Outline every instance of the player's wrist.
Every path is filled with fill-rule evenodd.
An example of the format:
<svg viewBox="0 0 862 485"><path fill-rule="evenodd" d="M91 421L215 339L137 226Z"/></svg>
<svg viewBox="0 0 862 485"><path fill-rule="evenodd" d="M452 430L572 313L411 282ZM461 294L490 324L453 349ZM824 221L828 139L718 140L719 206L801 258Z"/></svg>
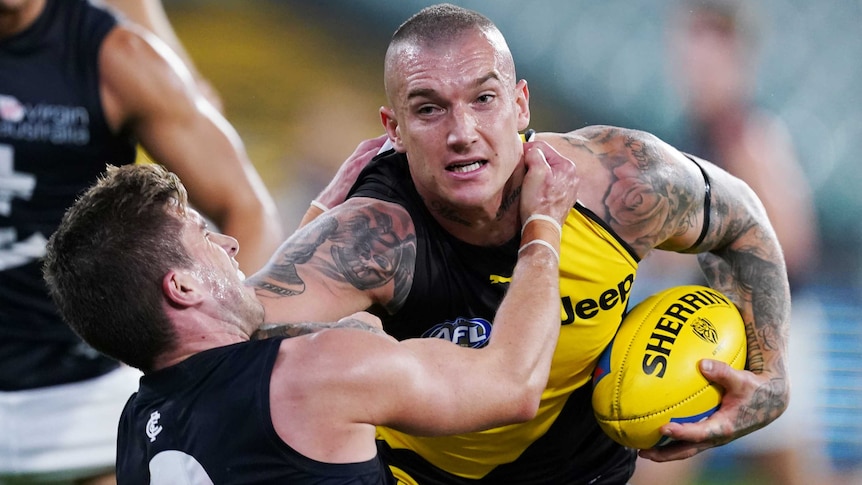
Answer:
<svg viewBox="0 0 862 485"><path fill-rule="evenodd" d="M556 264L560 262L559 250L555 248L553 244L543 239L534 239L521 245L518 251L519 256L525 249L531 246L541 246L546 248L553 254Z"/></svg>
<svg viewBox="0 0 862 485"><path fill-rule="evenodd" d="M562 231L560 224L555 220L549 216L538 214L534 214L525 221L521 231L521 243L518 252L520 253L528 247L538 245L545 247L551 251L559 263L560 257L559 255Z"/></svg>
<svg viewBox="0 0 862 485"><path fill-rule="evenodd" d="M562 232L562 228L559 222L551 216L537 213L529 216L524 222L521 229L522 237L527 228L531 223L536 222L541 222L549 224L551 227L555 228L557 233L561 237Z"/></svg>

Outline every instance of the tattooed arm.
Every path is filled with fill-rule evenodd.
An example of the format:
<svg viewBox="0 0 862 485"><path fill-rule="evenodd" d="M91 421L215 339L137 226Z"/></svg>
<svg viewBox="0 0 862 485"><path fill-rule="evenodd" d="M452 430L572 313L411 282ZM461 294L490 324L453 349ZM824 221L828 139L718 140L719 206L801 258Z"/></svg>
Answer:
<svg viewBox="0 0 862 485"><path fill-rule="evenodd" d="M415 229L406 210L397 205L369 198L353 198L327 212L299 230L282 245L264 269L246 280L255 290L266 309L266 323L295 323L334 320L349 314L375 307L392 312L402 306L411 286L415 261Z"/></svg>
<svg viewBox="0 0 862 485"><path fill-rule="evenodd" d="M721 409L708 419L699 423L665 425L662 432L679 441L669 446L641 452L641 456L657 461L681 459L755 431L777 418L787 408L789 393L786 364L786 351L789 328L790 299L786 268L776 236L759 199L745 183L710 163L696 158L709 178L709 218L705 229L706 182L698 166L682 153L648 133L597 125L562 135L544 134L539 138L548 140L562 153L576 162L583 181L579 199L602 219L643 258L653 248L697 254L710 285L728 295L739 308L745 322L748 341L748 362L746 371L737 371L721 363L713 363L712 368L701 367L702 374L726 390Z"/></svg>
<svg viewBox="0 0 862 485"><path fill-rule="evenodd" d="M698 258L709 285L730 296L741 312L745 323L748 347L747 372L733 371L724 366L703 373L727 390L719 417L728 419L721 427L705 427L702 434L682 434L679 439L693 440L700 438L719 445L760 428L778 418L788 406L790 386L787 370L787 345L789 336L790 294L786 265L774 230L770 224L762 204L752 190L740 180L713 166L707 165L712 186L712 208L710 225L698 254Z"/></svg>

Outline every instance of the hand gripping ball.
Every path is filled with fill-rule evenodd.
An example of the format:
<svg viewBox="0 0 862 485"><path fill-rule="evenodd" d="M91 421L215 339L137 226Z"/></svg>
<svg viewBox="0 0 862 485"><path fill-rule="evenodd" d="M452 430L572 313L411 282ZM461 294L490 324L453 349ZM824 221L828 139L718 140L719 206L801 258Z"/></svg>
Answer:
<svg viewBox="0 0 862 485"><path fill-rule="evenodd" d="M625 317L615 337L600 357L593 379L594 386L592 403L596 419L603 430L618 443L628 447L646 449L665 444L666 437L660 435L659 428L669 422L695 422L706 418L718 409L723 391L703 377L698 368L698 361L707 358L722 361L737 369L744 368L747 351L744 325L740 314L734 304L720 292L704 286L689 285L670 288L651 296L632 309Z"/></svg>

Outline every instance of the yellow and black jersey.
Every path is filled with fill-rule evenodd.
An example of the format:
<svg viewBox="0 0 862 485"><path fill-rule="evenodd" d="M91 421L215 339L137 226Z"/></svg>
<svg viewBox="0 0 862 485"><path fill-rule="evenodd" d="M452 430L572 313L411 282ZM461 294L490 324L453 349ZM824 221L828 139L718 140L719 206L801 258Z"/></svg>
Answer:
<svg viewBox="0 0 862 485"><path fill-rule="evenodd" d="M635 453L611 441L596 425L591 405L591 374L599 356L615 334L625 312L639 259L601 220L580 204L575 204L563 228L560 277L562 318L560 339L554 357L548 385L536 417L528 422L479 432L445 437L416 437L386 428L378 428L380 451L400 483L434 484L513 483L625 483L634 471ZM413 286L402 310L384 319L384 329L399 339L418 337L445 338L463 346L482 347L490 336L493 318L507 287L517 258L518 238L498 247L476 247L452 237L437 223L425 207L410 178L405 156L390 151L371 163L362 174L351 196L371 197L399 204L408 210L416 227L417 255Z"/></svg>

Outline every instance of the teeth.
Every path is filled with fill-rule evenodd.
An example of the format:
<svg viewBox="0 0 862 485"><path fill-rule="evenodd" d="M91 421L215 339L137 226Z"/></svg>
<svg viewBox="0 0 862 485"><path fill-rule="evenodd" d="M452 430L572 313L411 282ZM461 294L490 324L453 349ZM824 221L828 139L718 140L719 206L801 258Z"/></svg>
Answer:
<svg viewBox="0 0 862 485"><path fill-rule="evenodd" d="M466 165L460 166L456 166L451 168L452 171L458 173L465 173L480 169L479 168L483 165L477 161Z"/></svg>

